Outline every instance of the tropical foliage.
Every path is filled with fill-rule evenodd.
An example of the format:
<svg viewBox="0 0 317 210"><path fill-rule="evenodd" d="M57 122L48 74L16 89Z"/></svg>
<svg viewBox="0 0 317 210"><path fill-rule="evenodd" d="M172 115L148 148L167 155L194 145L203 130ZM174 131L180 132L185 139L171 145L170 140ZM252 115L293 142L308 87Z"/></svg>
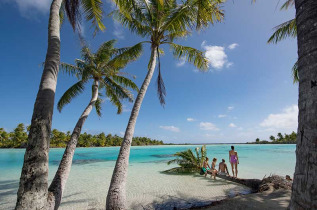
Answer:
<svg viewBox="0 0 317 210"><path fill-rule="evenodd" d="M270 38L269 37L268 43L273 43L275 44L285 39L290 37L292 38L296 38L297 36L297 30L296 19L294 18L279 25L275 27L275 31ZM298 64L297 62L293 65L292 70L293 83L297 83L299 81L298 72ZM281 6L280 10L287 10L289 7L294 6L295 2L295 0L288 0Z"/></svg>
<svg viewBox="0 0 317 210"><path fill-rule="evenodd" d="M180 152L175 153L173 156L177 158L170 160L167 164L169 165L175 163L179 165L179 167L173 168L166 171L165 172L187 173L198 172L200 172L201 169L204 161L207 156L206 144L205 146L204 144L201 148L197 147L194 151L190 149Z"/></svg>
<svg viewBox="0 0 317 210"><path fill-rule="evenodd" d="M85 132L86 133L81 134L78 140L78 147L101 147L120 146L122 142L123 138L117 135L107 134L103 133L93 135ZM27 137L28 133L27 129L23 123L21 123L11 132L7 132L4 128L0 128L0 148L22 148L26 147L27 141ZM51 133L51 147L65 147L70 139L71 134L69 131L65 132L60 131L54 128ZM164 145L163 141L153 139L146 137L134 137L132 145L135 146L158 145Z"/></svg>
<svg viewBox="0 0 317 210"><path fill-rule="evenodd" d="M62 96L57 105L58 110L61 111L66 104L70 103L72 99L84 91L85 86L90 80L94 80L93 85L98 84L98 89L104 89L104 94L100 92L95 104L96 111L99 116L101 116L101 104L102 100L101 96L105 95L117 108L117 112L119 115L122 111L122 106L121 99L129 99L132 103L133 99L133 96L127 88L131 88L134 90L138 91L137 85L131 80L125 76L127 73L120 72L128 63L137 59L141 54L142 50L142 46L138 44L132 47L122 48L119 49L114 47L116 40L111 40L102 44L96 53L92 53L88 47L83 47L81 52L82 56L82 59L75 59L75 65L65 63L61 63L61 68L65 73L76 76L79 80L79 81L70 87Z"/></svg>
<svg viewBox="0 0 317 210"><path fill-rule="evenodd" d="M294 131L290 134L284 134L284 135L280 133L277 134L277 137L273 136L274 135L270 136L270 140L261 140L258 138L254 141L256 142L248 142L248 144L296 144L297 142L296 140L297 136L297 135Z"/></svg>

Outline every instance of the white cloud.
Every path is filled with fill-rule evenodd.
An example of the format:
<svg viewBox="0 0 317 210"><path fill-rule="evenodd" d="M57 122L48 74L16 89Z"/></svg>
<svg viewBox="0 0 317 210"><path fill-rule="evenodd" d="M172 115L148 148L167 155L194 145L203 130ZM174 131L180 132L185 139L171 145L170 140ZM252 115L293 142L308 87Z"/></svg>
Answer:
<svg viewBox="0 0 317 210"><path fill-rule="evenodd" d="M208 60L211 67L215 69L220 70L225 66L228 68L233 65L233 63L228 61L228 57L225 51L225 48L221 46L218 46L206 45L206 41L203 41L201 45L202 48L206 51L205 54L205 55Z"/></svg>
<svg viewBox="0 0 317 210"><path fill-rule="evenodd" d="M124 38L124 33L122 27L120 23L114 20L113 22L114 26L114 28L113 35L117 37L119 39L124 39L125 37Z"/></svg>
<svg viewBox="0 0 317 210"><path fill-rule="evenodd" d="M125 137L124 136L125 133L122 131L119 133L121 137Z"/></svg>
<svg viewBox="0 0 317 210"><path fill-rule="evenodd" d="M160 128L166 130L174 132L180 132L180 129L178 127L172 126L159 126Z"/></svg>
<svg viewBox="0 0 317 210"><path fill-rule="evenodd" d="M37 13L45 14L49 11L51 3L51 0L4 0L5 3L16 3L20 12L22 16L26 17L30 17L36 14Z"/></svg>
<svg viewBox="0 0 317 210"><path fill-rule="evenodd" d="M228 109L228 111L231 111L235 108L233 106L229 106Z"/></svg>
<svg viewBox="0 0 317 210"><path fill-rule="evenodd" d="M221 114L220 115L219 113L218 118L223 118L227 117L227 115Z"/></svg>
<svg viewBox="0 0 317 210"><path fill-rule="evenodd" d="M200 125L200 129L203 130L208 130L217 131L220 129L216 127L217 126L212 123L208 122L201 122Z"/></svg>
<svg viewBox="0 0 317 210"><path fill-rule="evenodd" d="M274 114L270 114L261 124L260 122L260 126L270 128L287 129L291 129L295 130L297 128L298 122L298 107L297 105L293 105L284 109L283 109L282 113Z"/></svg>
<svg viewBox="0 0 317 210"><path fill-rule="evenodd" d="M229 127L233 128L237 127L234 123L230 123L229 126Z"/></svg>
<svg viewBox="0 0 317 210"><path fill-rule="evenodd" d="M187 121L190 122L197 121L193 118L187 118Z"/></svg>
<svg viewBox="0 0 317 210"><path fill-rule="evenodd" d="M228 49L232 50L239 46L237 43L234 43L230 45L229 44Z"/></svg>
<svg viewBox="0 0 317 210"><path fill-rule="evenodd" d="M180 67L185 65L186 61L185 57L181 57L177 63L176 64L177 67Z"/></svg>

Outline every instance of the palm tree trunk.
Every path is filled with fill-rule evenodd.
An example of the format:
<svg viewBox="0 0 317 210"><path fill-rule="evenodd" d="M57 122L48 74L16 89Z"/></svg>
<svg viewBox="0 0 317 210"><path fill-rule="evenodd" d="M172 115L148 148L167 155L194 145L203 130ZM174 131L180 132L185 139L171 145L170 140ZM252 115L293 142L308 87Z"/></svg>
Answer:
<svg viewBox="0 0 317 210"><path fill-rule="evenodd" d="M34 107L30 130L28 137L28 143L24 158L24 162L21 174L19 188L17 195L16 209L42 209L46 206L48 190L48 157L51 128L55 93L60 60L60 24L59 11L61 6L62 0L53 0L51 5L50 12L48 32L48 45L45 64L37 96Z"/></svg>
<svg viewBox="0 0 317 210"><path fill-rule="evenodd" d="M299 107L298 130L296 152L296 164L292 189L292 195L289 209L317 209L317 158L317 0L295 0L296 12L296 21L298 32L298 51L299 95L298 105Z"/></svg>
<svg viewBox="0 0 317 210"><path fill-rule="evenodd" d="M61 161L59 167L51 184L48 190L49 191L48 200L48 209L58 209L60 205L62 197L70 171L74 154L78 141L81 131L85 121L88 117L98 97L98 92L99 82L94 80L93 88L93 92L92 97L88 105L80 117L73 131L70 139L65 150Z"/></svg>
<svg viewBox="0 0 317 210"><path fill-rule="evenodd" d="M117 210L122 209L127 209L126 204L126 194L125 190L127 174L128 170L129 159L130 149L131 145L137 118L139 113L140 108L146 92L149 85L155 69L156 64L157 52L157 46L152 45L151 50L150 67L139 92L133 107L126 130L122 144L120 150L113 173L108 193L107 198L106 205L106 209L112 210L115 209Z"/></svg>

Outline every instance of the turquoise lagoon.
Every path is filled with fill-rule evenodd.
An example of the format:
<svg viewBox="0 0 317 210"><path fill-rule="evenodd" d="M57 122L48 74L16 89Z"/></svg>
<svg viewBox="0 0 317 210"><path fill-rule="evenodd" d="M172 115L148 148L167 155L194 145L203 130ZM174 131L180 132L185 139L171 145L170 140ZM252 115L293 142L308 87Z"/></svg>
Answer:
<svg viewBox="0 0 317 210"><path fill-rule="evenodd" d="M194 149L201 145L166 145L164 146L148 146L132 147L131 151L127 187L127 199L131 209L140 209L147 205L164 201L175 197L190 200L210 200L220 199L225 196L239 192L248 191L245 187L227 182L222 180L210 180L197 175L167 175L159 172L177 166L175 165L167 165L166 162L172 159L172 155L176 152L188 149ZM119 147L77 148L75 153L72 170L66 188L61 209L87 209L91 208L100 209L105 205L106 194L117 155L118 155ZM293 176L295 165L295 145L256 145L238 144L234 146L238 153L240 162L238 177L245 178L262 178L271 174L275 174L283 176L288 175ZM11 209L14 207L19 178L23 162L24 149L0 149L0 209ZM231 145L222 144L218 145L207 145L207 152L210 159L215 157L220 161L223 157L228 164L229 173L231 173L230 163L228 163L228 153ZM49 174L49 178L52 179L63 153L64 149L60 148L50 149ZM206 189L201 190L202 187Z"/></svg>

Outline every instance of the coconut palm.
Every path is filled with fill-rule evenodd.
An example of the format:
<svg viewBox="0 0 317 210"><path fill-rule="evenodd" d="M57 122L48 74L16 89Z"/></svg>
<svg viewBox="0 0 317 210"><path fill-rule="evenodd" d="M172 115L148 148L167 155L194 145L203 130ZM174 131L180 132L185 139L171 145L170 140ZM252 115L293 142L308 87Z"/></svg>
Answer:
<svg viewBox="0 0 317 210"><path fill-rule="evenodd" d="M169 165L173 163L175 163L179 165L179 167L171 169L165 172L169 172L171 171L179 173L183 173L200 172L201 169L203 165L203 162L207 156L206 146L204 144L201 148L197 147L195 150L196 155L195 156L194 152L190 149L180 152L178 152L173 155L174 157L175 155L176 159L170 160L167 164Z"/></svg>
<svg viewBox="0 0 317 210"><path fill-rule="evenodd" d="M66 91L60 99L57 105L59 111L61 111L65 105L69 103L78 95L84 91L85 85L92 81L92 95L90 101L78 120L66 148L58 169L52 182L49 188L49 209L56 209L59 207L65 187L70 171L73 157L80 133L85 121L90 113L93 107L95 107L97 114L101 117L101 102L102 102L100 91L104 90L104 94L117 108L117 112L119 115L122 111L121 99L127 99L132 102L133 101L133 97L128 88L138 91L138 88L135 83L123 75L120 71L122 69L130 62L136 59L140 56L142 49L140 44L129 48L124 48L118 49L114 47L116 40L111 40L102 44L96 53L91 53L88 47L82 47L82 60L76 58L75 65L61 63L61 69L68 73L76 76L79 80Z"/></svg>
<svg viewBox="0 0 317 210"><path fill-rule="evenodd" d="M295 0L297 33L298 55L299 93L298 105L299 109L296 154L296 164L292 188L292 193L290 205L290 209L317 209L317 195L316 191L317 181L316 177L317 175L317 128L317 73L317 32L316 28L317 22L317 0Z"/></svg>
<svg viewBox="0 0 317 210"><path fill-rule="evenodd" d="M174 0L114 0L119 9L112 13L113 17L132 32L142 37L147 38L143 43L150 43L151 53L146 76L135 101L125 133L124 137L116 163L112 177L107 197L106 206L107 209L126 209L125 189L130 150L132 139L137 118L141 105L155 69L158 60L158 71L157 86L159 101L164 106L166 92L161 72L160 63L160 55L162 52L159 47L165 44L169 45L175 57L179 59L184 58L201 70L207 70L208 66L208 62L203 53L195 48L179 45L173 41L188 36L193 28L200 29L206 27L211 23L220 22L224 16L220 8L222 0L189 0L181 2Z"/></svg>
<svg viewBox="0 0 317 210"><path fill-rule="evenodd" d="M297 34L296 18L295 20L295 18L281 24L276 27L275 26L275 31L270 38L269 37L268 43L275 43L275 44L289 37L296 38ZM298 75L298 62L297 62L293 65L292 69L293 83L298 83L299 80ZM287 10L289 7L294 6L294 0L287 0L281 7L280 9L283 10Z"/></svg>
<svg viewBox="0 0 317 210"><path fill-rule="evenodd" d="M52 0L50 11L48 27L48 44L45 63L34 107L30 130L28 137L28 142L24 158L23 166L20 179L19 189L17 193L17 198L16 209L44 209L47 203L48 189L48 156L52 119L55 93L60 61L60 14L65 12L74 30L78 24L78 20L80 16L79 5L83 8L86 20L91 21L96 30L100 29L103 30L104 26L102 23L102 4L101 0Z"/></svg>

